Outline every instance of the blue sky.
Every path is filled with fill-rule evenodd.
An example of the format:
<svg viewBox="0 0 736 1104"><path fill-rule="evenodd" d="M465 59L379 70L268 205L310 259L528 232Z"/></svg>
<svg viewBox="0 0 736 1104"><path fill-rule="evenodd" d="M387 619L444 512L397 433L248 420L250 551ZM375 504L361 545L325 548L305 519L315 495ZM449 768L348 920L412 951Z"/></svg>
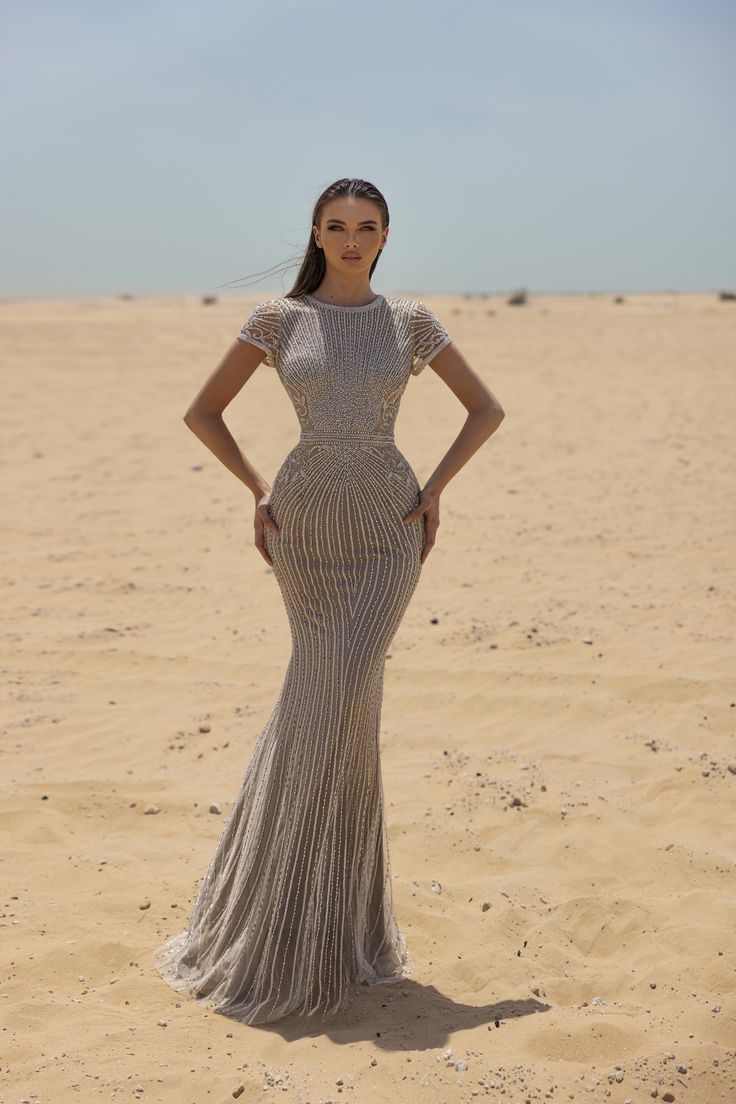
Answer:
<svg viewBox="0 0 736 1104"><path fill-rule="evenodd" d="M384 293L502 291L522 284L533 291L715 289L735 285L736 85L736 5L724 0L573 0L372 2L319 0L88 2L3 2L0 11L0 59L3 243L0 253L0 294L7 296L196 293L294 260L292 268L237 289L256 295L289 291L308 238L312 205L325 186L341 176L363 176L384 191L391 213L389 240L371 285Z"/></svg>

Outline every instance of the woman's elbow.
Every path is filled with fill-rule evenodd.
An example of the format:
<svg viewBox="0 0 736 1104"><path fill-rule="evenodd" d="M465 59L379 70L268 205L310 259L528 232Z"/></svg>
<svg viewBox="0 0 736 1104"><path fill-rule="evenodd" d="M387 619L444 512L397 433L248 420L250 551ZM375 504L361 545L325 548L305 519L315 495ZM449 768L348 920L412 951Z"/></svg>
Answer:
<svg viewBox="0 0 736 1104"><path fill-rule="evenodd" d="M204 420L206 413L198 404L191 404L184 413L183 417L183 421L190 427Z"/></svg>
<svg viewBox="0 0 736 1104"><path fill-rule="evenodd" d="M501 405L493 398L476 408L480 416L486 421L495 427L501 423L505 416L505 412Z"/></svg>

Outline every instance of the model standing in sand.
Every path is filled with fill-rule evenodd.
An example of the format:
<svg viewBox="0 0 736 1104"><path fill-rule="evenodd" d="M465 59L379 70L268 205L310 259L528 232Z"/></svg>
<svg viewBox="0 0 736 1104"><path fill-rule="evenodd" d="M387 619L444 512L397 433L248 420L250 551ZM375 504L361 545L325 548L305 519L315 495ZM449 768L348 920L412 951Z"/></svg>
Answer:
<svg viewBox="0 0 736 1104"><path fill-rule="evenodd" d="M489 389L472 370L436 316L420 300L389 297L374 292L369 282L388 237L389 211L383 195L367 181L343 178L326 189L315 204L309 243L292 291L260 302L187 411L185 423L255 495L255 545L274 572L290 622L293 650L275 705L255 745L240 788L194 904L187 927L154 951L154 963L168 984L243 1023L265 1023L288 1015L332 1017L349 1003L352 985L389 983L413 973L413 964L393 910L379 743L385 658L437 536L441 491L499 425L505 414ZM263 360L276 372L295 406L301 429L300 440L284 459L271 487L244 456L223 421L222 413ZM462 429L423 488L394 441L394 426L406 383L429 363L469 412Z"/></svg>

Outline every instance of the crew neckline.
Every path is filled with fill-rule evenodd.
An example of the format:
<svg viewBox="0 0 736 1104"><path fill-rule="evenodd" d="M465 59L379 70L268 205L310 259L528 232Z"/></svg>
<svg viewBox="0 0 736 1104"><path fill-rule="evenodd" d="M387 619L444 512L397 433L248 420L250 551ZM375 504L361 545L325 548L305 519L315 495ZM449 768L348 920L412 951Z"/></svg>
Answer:
<svg viewBox="0 0 736 1104"><path fill-rule="evenodd" d="M370 302L366 304L354 306L329 303L319 299L308 293L304 293L305 297L313 302L329 309L344 311L365 311L373 308L384 300L384 296L380 293Z"/></svg>

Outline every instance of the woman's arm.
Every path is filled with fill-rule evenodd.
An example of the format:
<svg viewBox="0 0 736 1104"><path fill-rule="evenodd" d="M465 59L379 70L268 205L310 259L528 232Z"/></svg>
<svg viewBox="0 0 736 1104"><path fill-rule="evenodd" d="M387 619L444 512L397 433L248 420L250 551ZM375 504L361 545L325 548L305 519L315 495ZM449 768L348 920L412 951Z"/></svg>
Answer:
<svg viewBox="0 0 736 1104"><path fill-rule="evenodd" d="M459 434L424 486L439 494L480 447L496 430L505 416L505 412L490 389L473 369L453 342L438 353L431 362L431 366L468 411L468 416Z"/></svg>
<svg viewBox="0 0 736 1104"><path fill-rule="evenodd" d="M224 410L253 374L266 355L263 350L248 342L236 340L193 399L183 417L184 422L217 458L251 490L257 503L270 489L269 485L243 454L224 422L222 416Z"/></svg>
<svg viewBox="0 0 736 1104"><path fill-rule="evenodd" d="M278 527L269 512L268 506L271 490L267 482L241 451L222 418L223 411L241 389L267 355L264 350L249 342L236 339L219 364L213 371L191 403L184 415L184 422L218 459L250 489L255 498L254 543L259 553L271 567L273 562L265 546L264 532L267 527L278 533Z"/></svg>
<svg viewBox="0 0 736 1104"><path fill-rule="evenodd" d="M458 435L422 489L419 505L402 519L408 524L425 513L425 541L421 561L425 561L434 543L439 521L439 497L443 489L480 447L496 430L505 416L505 412L490 389L470 366L453 341L440 350L430 363L433 369L453 392L468 411L468 415Z"/></svg>

